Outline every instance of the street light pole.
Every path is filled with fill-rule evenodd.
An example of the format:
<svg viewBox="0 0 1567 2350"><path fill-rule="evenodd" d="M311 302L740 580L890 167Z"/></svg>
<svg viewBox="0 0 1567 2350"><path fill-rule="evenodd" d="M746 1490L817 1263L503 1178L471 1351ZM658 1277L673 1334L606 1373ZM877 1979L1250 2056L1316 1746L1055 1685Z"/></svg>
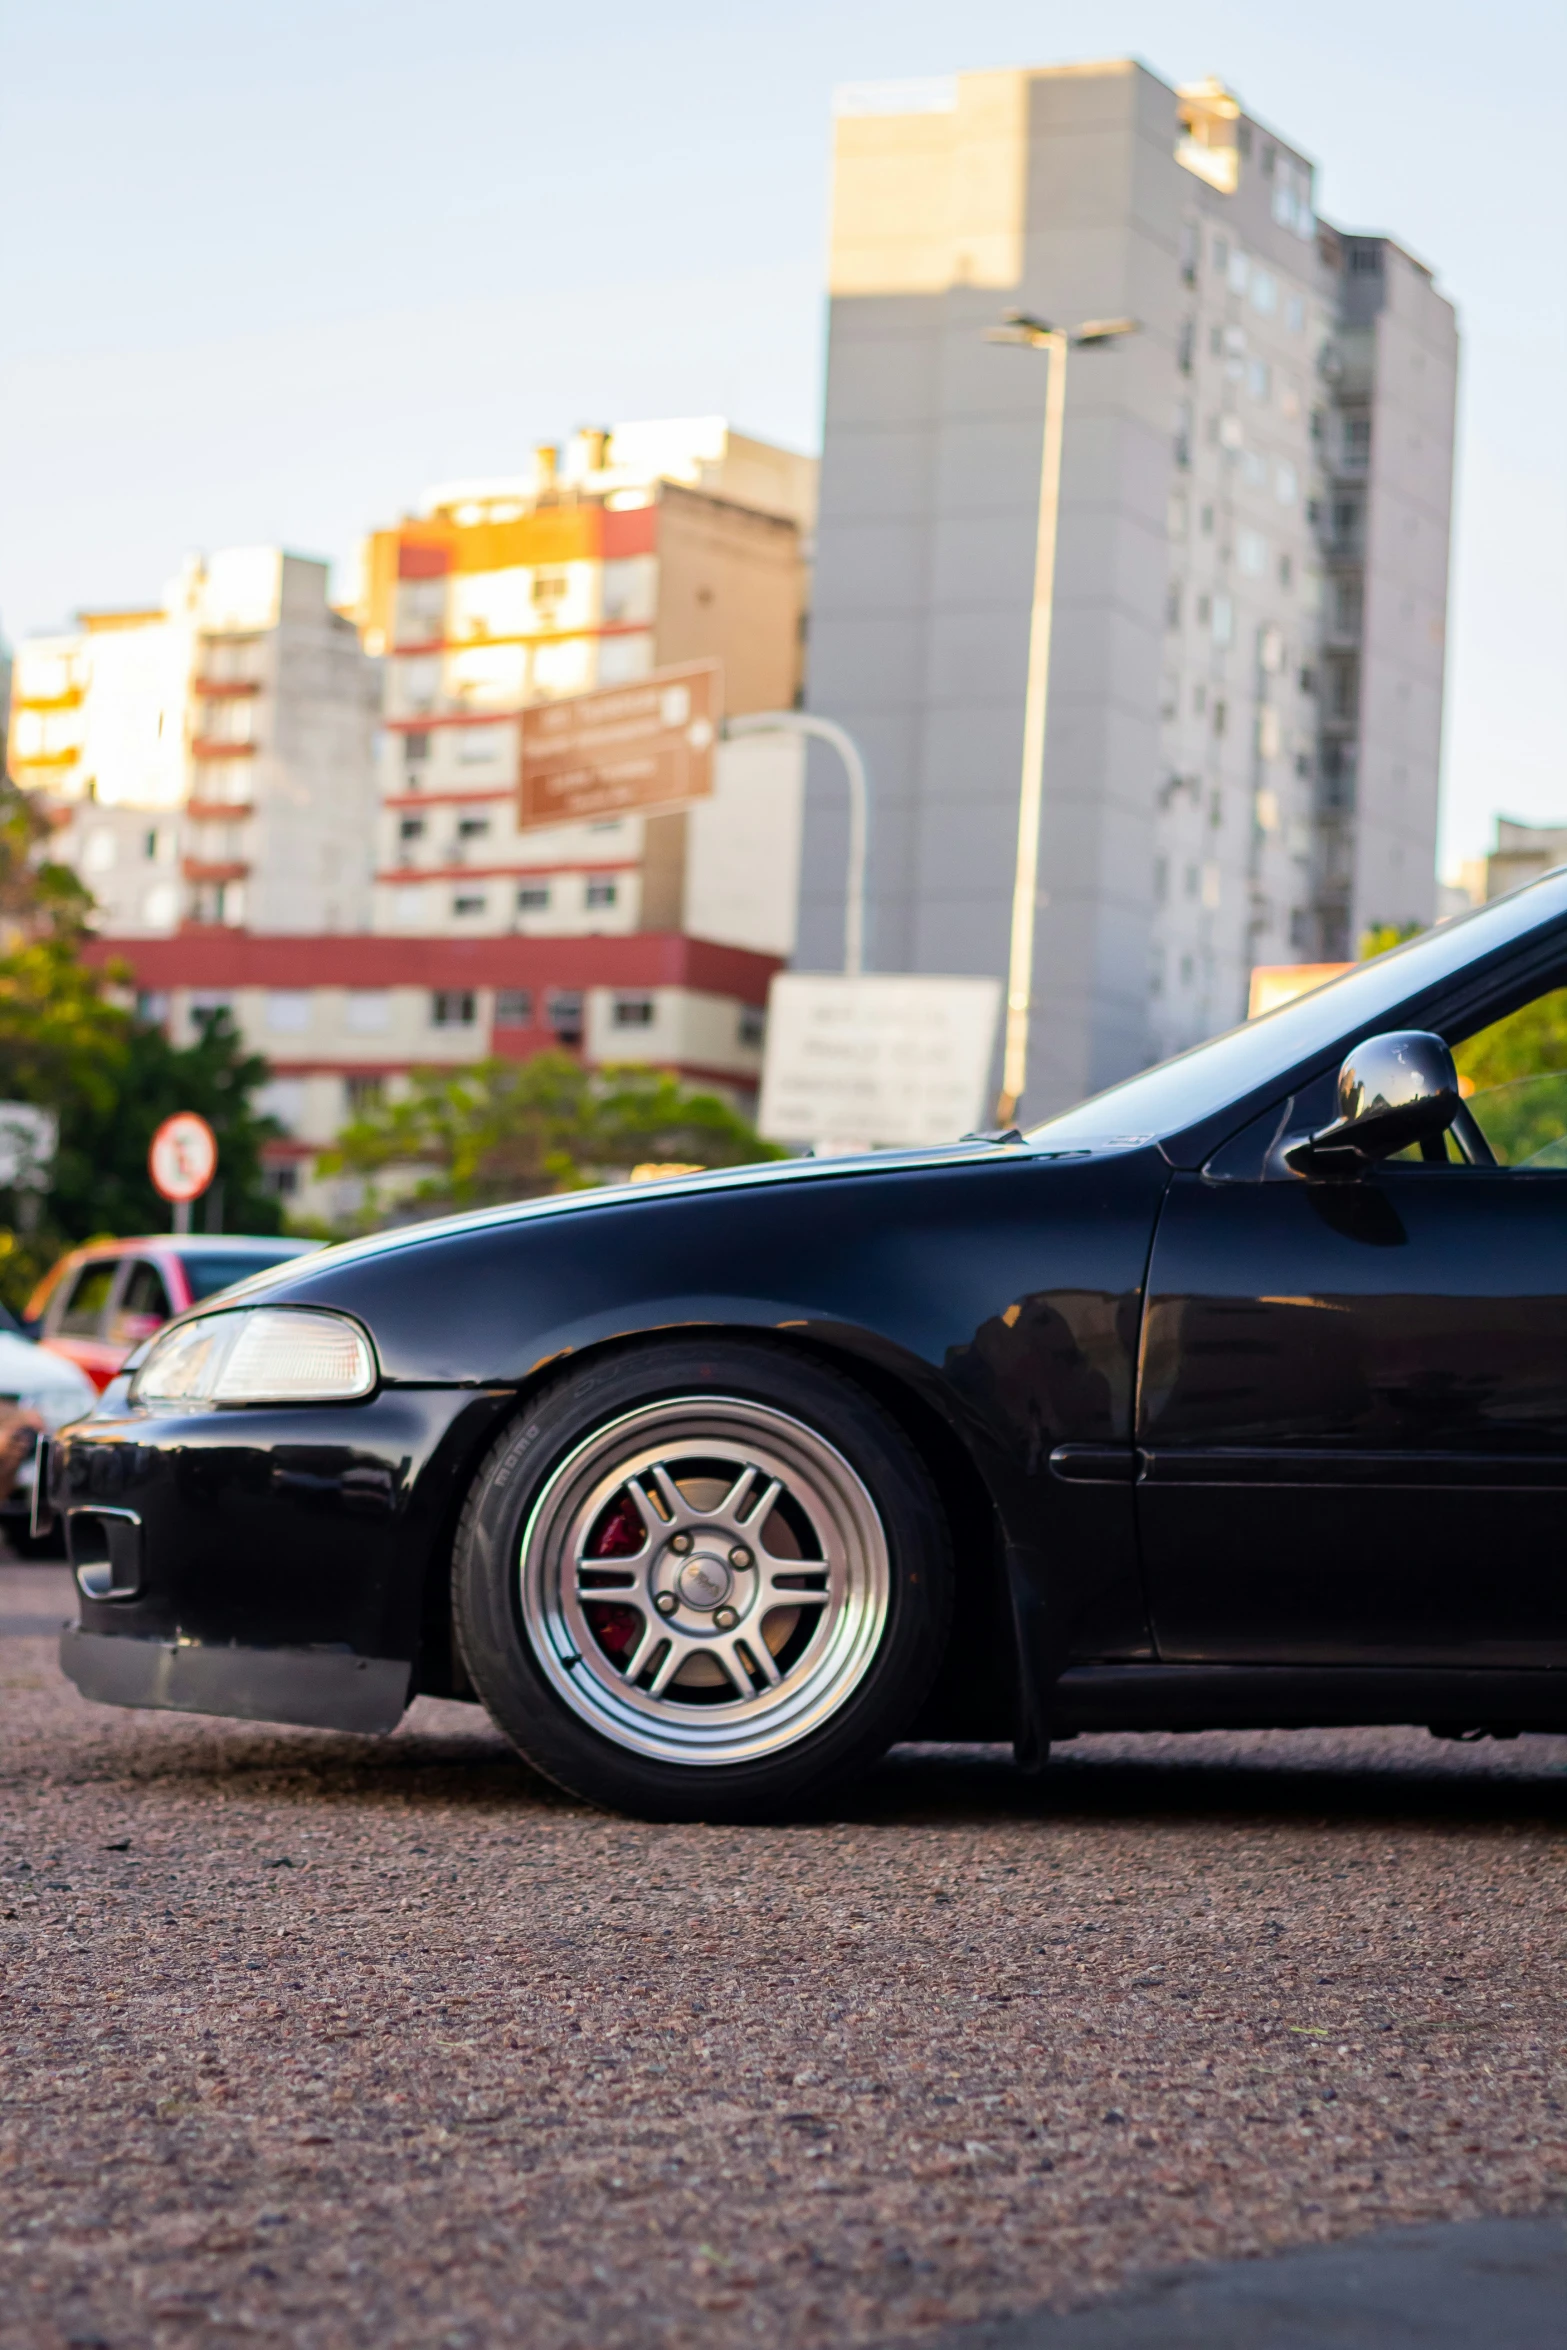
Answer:
<svg viewBox="0 0 1567 2350"><path fill-rule="evenodd" d="M849 732L832 720L796 710L744 714L726 719L722 732L728 738L769 733L789 733L826 742L837 752L843 766L849 801L849 832L844 933L844 975L857 978L863 974L866 913L866 885L870 819L868 782L864 758Z"/></svg>
<svg viewBox="0 0 1567 2350"><path fill-rule="evenodd" d="M1130 319L1089 321L1072 331L1056 328L1026 313L1014 312L986 340L1046 351L1048 367L1025 704L1017 843L1011 921L1001 1087L995 1111L998 1126L1011 1127L1024 1091L1032 1004L1039 861L1068 356L1072 348L1093 348L1137 330Z"/></svg>

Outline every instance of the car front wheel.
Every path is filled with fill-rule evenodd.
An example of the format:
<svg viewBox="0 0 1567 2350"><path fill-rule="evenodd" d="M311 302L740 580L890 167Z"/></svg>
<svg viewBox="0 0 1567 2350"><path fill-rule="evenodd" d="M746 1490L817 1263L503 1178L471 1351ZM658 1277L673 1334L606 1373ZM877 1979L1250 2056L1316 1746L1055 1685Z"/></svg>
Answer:
<svg viewBox="0 0 1567 2350"><path fill-rule="evenodd" d="M584 1367L545 1390L491 1450L465 1510L455 1551L454 1610L459 1644L475 1690L518 1750L559 1785L594 1802L658 1818L748 1818L795 1805L873 1759L908 1725L938 1666L950 1608L951 1564L941 1502L907 1436L849 1379L760 1344L667 1343Z"/></svg>

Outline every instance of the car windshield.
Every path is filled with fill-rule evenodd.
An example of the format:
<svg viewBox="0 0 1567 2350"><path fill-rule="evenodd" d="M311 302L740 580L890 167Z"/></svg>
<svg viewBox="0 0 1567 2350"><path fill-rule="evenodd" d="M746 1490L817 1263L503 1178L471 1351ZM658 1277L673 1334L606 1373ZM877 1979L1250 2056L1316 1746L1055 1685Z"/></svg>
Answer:
<svg viewBox="0 0 1567 2350"><path fill-rule="evenodd" d="M180 1260L193 1303L198 1303L260 1271L300 1253L298 1242L280 1242L274 1250L264 1246L233 1252L205 1251L182 1256Z"/></svg>
<svg viewBox="0 0 1567 2350"><path fill-rule="evenodd" d="M1049 1149L1078 1144L1157 1139L1199 1124L1284 1072L1331 1052L1343 1038L1373 1032L1378 1022L1402 1003L1459 972L1468 964L1567 915L1567 871L1557 871L1507 897L1450 920L1329 983L1107 1090L1031 1130L1028 1140Z"/></svg>

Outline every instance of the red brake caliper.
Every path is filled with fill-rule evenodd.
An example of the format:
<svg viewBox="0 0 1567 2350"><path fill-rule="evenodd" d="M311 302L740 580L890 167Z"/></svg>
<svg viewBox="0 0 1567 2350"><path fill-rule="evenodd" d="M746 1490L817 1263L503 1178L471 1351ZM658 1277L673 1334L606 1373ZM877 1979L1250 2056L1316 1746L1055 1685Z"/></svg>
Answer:
<svg viewBox="0 0 1567 2350"><path fill-rule="evenodd" d="M595 1530L589 1548L589 1557L607 1561L639 1552L646 1538L643 1522L627 1497L621 1495L609 1506ZM602 1648L614 1659L621 1659L631 1651L642 1628L642 1618L636 1610L607 1601L590 1603L585 1611Z"/></svg>

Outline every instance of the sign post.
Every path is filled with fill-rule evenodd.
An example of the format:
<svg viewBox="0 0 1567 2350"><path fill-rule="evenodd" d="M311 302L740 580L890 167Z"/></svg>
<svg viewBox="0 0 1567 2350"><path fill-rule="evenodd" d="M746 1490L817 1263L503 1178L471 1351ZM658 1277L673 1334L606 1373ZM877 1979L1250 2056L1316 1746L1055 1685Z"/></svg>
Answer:
<svg viewBox="0 0 1567 2350"><path fill-rule="evenodd" d="M522 711L519 829L678 807L712 795L713 755L721 713L721 666L713 660L667 668L634 683L531 704Z"/></svg>
<svg viewBox="0 0 1567 2350"><path fill-rule="evenodd" d="M893 1147L929 1147L954 1142L981 1123L1001 1001L1001 983L994 978L911 975L841 976L782 974L772 983L758 1128L768 1139L797 1144L813 1141L820 1152Z"/></svg>
<svg viewBox="0 0 1567 2350"><path fill-rule="evenodd" d="M189 1233L191 1202L205 1192L213 1180L218 1161L218 1145L211 1126L198 1113L180 1112L164 1120L151 1139L148 1162L152 1183L161 1196L173 1204L173 1230L178 1234Z"/></svg>

